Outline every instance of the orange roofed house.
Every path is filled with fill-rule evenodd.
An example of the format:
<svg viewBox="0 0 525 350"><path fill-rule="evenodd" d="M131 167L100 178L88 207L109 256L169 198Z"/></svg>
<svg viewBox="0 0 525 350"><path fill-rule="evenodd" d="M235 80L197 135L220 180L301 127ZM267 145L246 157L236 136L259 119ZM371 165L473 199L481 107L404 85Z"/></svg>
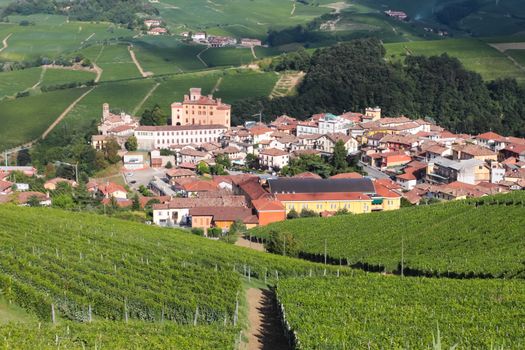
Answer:
<svg viewBox="0 0 525 350"><path fill-rule="evenodd" d="M191 217L192 227L207 229L213 227L217 227L227 231L235 221L239 221L245 224L248 229L257 226L258 222L257 216L253 215L252 210L245 207L198 207L189 209L189 213Z"/></svg>
<svg viewBox="0 0 525 350"><path fill-rule="evenodd" d="M231 106L222 102L220 98L214 99L212 95L204 96L203 97L201 88L190 88L190 95L185 95L183 102L176 102L171 105L172 117L172 125L221 125L230 128L231 124Z"/></svg>

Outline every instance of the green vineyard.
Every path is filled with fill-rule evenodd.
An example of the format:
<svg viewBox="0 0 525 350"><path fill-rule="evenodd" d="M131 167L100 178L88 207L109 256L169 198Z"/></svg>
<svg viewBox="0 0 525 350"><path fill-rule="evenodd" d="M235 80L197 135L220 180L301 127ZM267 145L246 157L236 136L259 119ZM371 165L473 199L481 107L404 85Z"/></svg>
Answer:
<svg viewBox="0 0 525 350"><path fill-rule="evenodd" d="M353 277L300 279L287 279L278 283L277 291L288 330L295 335L295 349L439 349L434 345L439 340L443 349L504 349L521 349L525 347L525 283L521 280L464 280L397 277L374 274L357 274Z"/></svg>
<svg viewBox="0 0 525 350"><path fill-rule="evenodd" d="M122 323L101 321L92 324L69 322L55 326L50 325L44 326L36 324L8 325L0 328L0 347L7 349L37 349L41 350L72 349L173 349L182 350L205 349L232 349L238 337L238 332L233 327L203 326L189 327L166 322L162 323L149 323L137 321Z"/></svg>
<svg viewBox="0 0 525 350"><path fill-rule="evenodd" d="M383 271L399 273L402 267L405 274L458 277L525 277L525 233L525 193L516 192L508 195L482 198L478 200L456 202L362 215L345 215L328 218L311 218L290 220L251 230L251 236L267 239L272 231L292 233L301 244L304 257L323 262L325 251L330 262L347 264L373 271Z"/></svg>
<svg viewBox="0 0 525 350"><path fill-rule="evenodd" d="M181 326L219 326L228 340L240 331L237 321L239 304L245 296L241 281L253 278L270 283L286 277L334 275L348 273L347 269L331 268L308 262L263 253L201 238L184 231L163 229L91 214L78 214L43 208L24 208L9 206L0 206L0 295L2 299L20 306L48 325L54 321L60 325L64 322L92 323L95 330L121 326L126 322L134 322L147 333L152 324L168 322ZM49 335L45 328L37 332L35 343L46 345ZM79 328L78 332L92 333L88 328ZM6 344L21 341L7 337ZM194 348L208 348L197 343ZM114 321L107 324L98 325L98 322Z"/></svg>

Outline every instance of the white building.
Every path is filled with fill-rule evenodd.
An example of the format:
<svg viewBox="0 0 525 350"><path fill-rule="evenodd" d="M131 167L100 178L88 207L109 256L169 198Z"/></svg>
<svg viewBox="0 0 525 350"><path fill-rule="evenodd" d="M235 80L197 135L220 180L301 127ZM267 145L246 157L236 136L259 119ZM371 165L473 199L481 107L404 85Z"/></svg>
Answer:
<svg viewBox="0 0 525 350"><path fill-rule="evenodd" d="M285 166L289 164L290 156L288 152L278 149L273 148L269 148L263 150L259 152L259 157L258 155L260 166L275 169L281 169Z"/></svg>
<svg viewBox="0 0 525 350"><path fill-rule="evenodd" d="M135 136L137 139L138 149L144 150L167 149L171 146L193 144L198 145L210 142L218 142L227 130L227 127L222 125L186 125L182 126L141 126L135 129Z"/></svg>
<svg viewBox="0 0 525 350"><path fill-rule="evenodd" d="M128 170L133 170L142 169L144 166L144 156L142 153L132 152L128 152L123 156L124 168Z"/></svg>
<svg viewBox="0 0 525 350"><path fill-rule="evenodd" d="M318 126L318 134L337 133L344 133L346 134L348 130L351 125L351 123L347 120L338 116L328 113L323 116L323 117L319 119Z"/></svg>

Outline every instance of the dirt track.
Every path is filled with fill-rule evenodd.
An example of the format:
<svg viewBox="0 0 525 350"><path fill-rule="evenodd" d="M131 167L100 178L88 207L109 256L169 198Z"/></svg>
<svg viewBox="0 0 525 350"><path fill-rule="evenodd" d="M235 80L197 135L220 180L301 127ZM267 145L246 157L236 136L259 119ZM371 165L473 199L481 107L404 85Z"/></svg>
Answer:
<svg viewBox="0 0 525 350"><path fill-rule="evenodd" d="M273 299L274 297L271 291L253 288L247 290L247 295L249 306L249 311L248 316L250 324L250 329L248 335L248 339L247 350L286 350L290 349L287 339L284 335L280 320L278 316L277 307Z"/></svg>
<svg viewBox="0 0 525 350"><path fill-rule="evenodd" d="M8 40L12 34L11 32L10 34L9 34L4 38L2 42L3 46L4 47L0 48L0 52L1 52L7 48L8 48Z"/></svg>

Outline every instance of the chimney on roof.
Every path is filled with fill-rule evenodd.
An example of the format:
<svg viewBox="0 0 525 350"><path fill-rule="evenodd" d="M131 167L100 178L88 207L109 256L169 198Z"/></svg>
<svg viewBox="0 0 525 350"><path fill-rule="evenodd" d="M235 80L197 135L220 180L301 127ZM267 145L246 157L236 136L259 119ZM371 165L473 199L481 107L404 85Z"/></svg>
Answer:
<svg viewBox="0 0 525 350"><path fill-rule="evenodd" d="M222 102L222 99L221 98L217 98L217 105L220 106L221 106Z"/></svg>

